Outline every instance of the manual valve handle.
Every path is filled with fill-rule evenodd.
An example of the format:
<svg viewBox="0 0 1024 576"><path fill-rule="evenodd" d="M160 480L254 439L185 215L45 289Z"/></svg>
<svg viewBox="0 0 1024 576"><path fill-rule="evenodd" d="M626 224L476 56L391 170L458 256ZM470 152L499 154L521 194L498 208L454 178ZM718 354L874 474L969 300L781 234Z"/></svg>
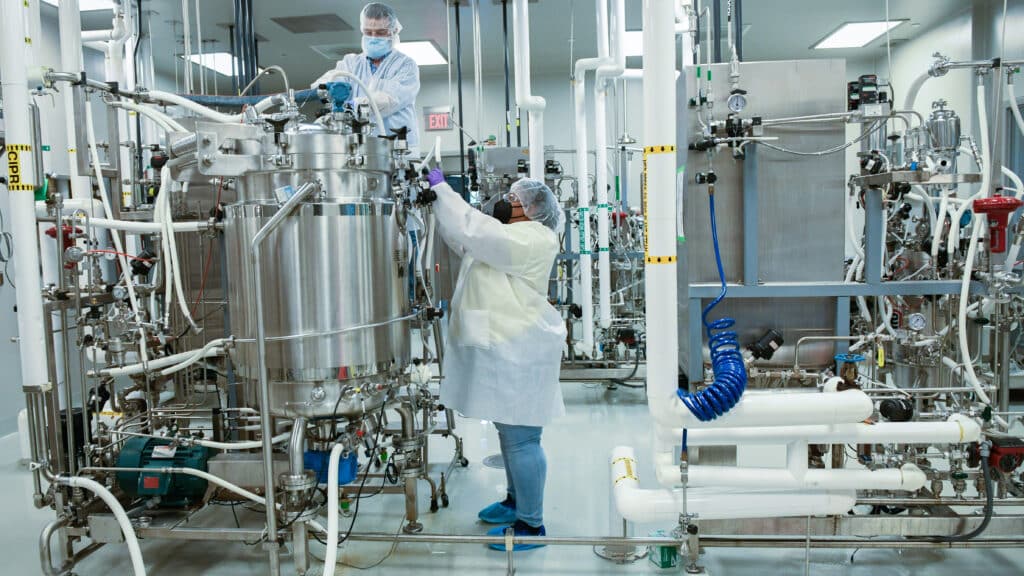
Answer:
<svg viewBox="0 0 1024 576"><path fill-rule="evenodd" d="M1006 229L1008 225L1009 216L1024 204L1021 200L1011 196L994 196L989 198L982 198L974 200L973 205L974 212L978 214L985 214L988 219L990 230L990 249L992 253L1001 253L1006 251Z"/></svg>

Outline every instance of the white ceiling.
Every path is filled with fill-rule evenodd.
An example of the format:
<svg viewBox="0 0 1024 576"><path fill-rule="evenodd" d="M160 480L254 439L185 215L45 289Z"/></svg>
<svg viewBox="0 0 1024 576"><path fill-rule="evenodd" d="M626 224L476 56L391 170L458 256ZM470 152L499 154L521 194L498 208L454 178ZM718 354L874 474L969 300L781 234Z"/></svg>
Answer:
<svg viewBox="0 0 1024 576"><path fill-rule="evenodd" d="M824 57L872 60L884 52L884 38L862 49L815 51L809 47L844 22L884 19L886 0L744 0L743 13L746 29L744 35L744 60L771 60ZM288 71L293 85L307 85L334 64L311 47L317 45L346 43L359 46L358 15L364 0L254 0L256 34L268 39L259 46L260 65L280 64ZM571 59L595 55L595 2L591 0L542 0L530 4L531 20L532 57L535 73L569 73ZM390 0L404 26L403 40L431 40L448 54L448 18L455 11L446 9L444 0ZM150 15L158 71L174 78L174 65L181 60L170 56L184 52L181 37L181 0L144 0L143 7ZM910 20L893 31L893 43L908 40L939 22L970 8L970 3L963 0L890 0L890 18ZM484 74L503 74L501 6L493 0L481 0ZM228 30L218 25L232 23L232 0L200 0L205 52L229 50ZM270 19L276 17L310 15L332 13L347 21L354 30L343 32L293 34ZM463 0L462 15L463 69L467 79L472 75L472 25L468 0ZM627 0L627 29L641 28L641 0ZM109 27L109 15L89 12L83 20L87 29ZM446 76L446 66L422 68L424 78ZM221 76L219 86L229 86L230 80ZM639 58L631 58L630 66L640 66ZM193 11L192 28L196 35L196 23ZM274 88L270 80L262 89ZM186 0L192 8L196 0Z"/></svg>

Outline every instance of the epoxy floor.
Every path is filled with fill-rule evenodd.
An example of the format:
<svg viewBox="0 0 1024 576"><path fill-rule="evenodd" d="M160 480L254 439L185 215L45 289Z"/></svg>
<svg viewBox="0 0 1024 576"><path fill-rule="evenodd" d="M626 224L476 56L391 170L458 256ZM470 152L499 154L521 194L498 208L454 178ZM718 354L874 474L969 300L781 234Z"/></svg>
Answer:
<svg viewBox="0 0 1024 576"><path fill-rule="evenodd" d="M621 524L612 527L608 455L616 445L633 445L648 466L641 465L641 485L655 488L649 462L650 428L642 390L607 390L602 386L564 383L568 415L546 429L543 442L547 452L549 471L545 517L549 534L573 536L621 535ZM925 574L931 576L1024 574L1024 550L860 550L851 564L851 550L811 550L809 574L875 576ZM483 466L481 460L499 449L493 425L460 418L458 426L465 439L470 466L455 473L449 484L450 507L430 515L426 490L421 490L422 521L428 533L482 534L490 527L476 522L476 511L504 495L504 471ZM18 437L13 435L0 439L0 517L2 574L25 575L41 573L37 546L39 530L54 517L49 509L38 511L31 504L31 477L18 461ZM257 546L229 543L142 541L142 550L150 576L204 575L231 576L267 573L265 553ZM474 545L401 544L381 565L362 571L340 565L335 574L481 575L506 573L505 554ZM549 547L516 554L516 569L519 576L540 575L683 574L682 570L657 570L645 560L624 567L599 559L589 547ZM703 558L710 575L792 575L804 573L804 550L710 549ZM399 530L404 512L402 495L383 495L363 500L355 530L379 532ZM75 571L80 576L130 575L131 571L125 545L108 545L78 566ZM386 543L355 543L346 544L339 557L348 564L366 567L382 559L392 547ZM430 456L438 468L451 454L451 441L434 437ZM197 520L197 525L234 526L229 507ZM237 507L241 524L258 526L263 516ZM282 575L295 575L290 556L286 556ZM631 533L644 535L658 526L636 526ZM322 558L323 547L313 541L312 554ZM321 574L321 566L316 563L310 574Z"/></svg>

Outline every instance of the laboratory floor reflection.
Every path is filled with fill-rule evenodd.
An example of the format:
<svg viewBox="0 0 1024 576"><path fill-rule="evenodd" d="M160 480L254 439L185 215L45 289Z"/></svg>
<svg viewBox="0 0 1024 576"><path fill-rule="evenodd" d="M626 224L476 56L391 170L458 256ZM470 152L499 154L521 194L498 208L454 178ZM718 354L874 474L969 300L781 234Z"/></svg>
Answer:
<svg viewBox="0 0 1024 576"><path fill-rule="evenodd" d="M622 535L622 525L612 521L608 456L615 445L633 445L641 457L650 453L650 425L643 391L575 383L564 383L567 415L545 429L543 442L549 461L545 516L548 534L568 536ZM1024 573L1024 555L1018 550L859 550L851 564L851 550L810 550L810 573L816 575L983 575ZM505 471L481 465L482 459L498 451L496 430L489 423L459 418L458 431L464 436L469 467L457 470L449 482L450 507L429 514L429 490L420 490L423 532L449 534L484 534L490 526L477 522L477 510L504 497ZM356 542L345 544L338 557L351 567L339 566L336 574L414 574L418 576L504 574L505 554L476 545L400 544ZM51 510L35 510L32 505L30 476L18 460L18 438L15 434L0 440L0 503L7 512L1 516L3 574L29 575L41 573L37 548L39 530L53 518ZM267 573L266 553L257 545L204 542L142 541L142 550L150 576L185 575L235 576ZM630 565L616 565L597 557L589 546L552 547L516 554L516 571L520 576L539 575L681 574L683 570L658 570L644 559ZM804 550L710 549L703 560L711 575L788 575L805 573ZM404 518L403 497L398 495L380 495L362 500L355 531L396 533ZM77 567L79 576L130 575L130 565L124 545L108 545ZM233 526L231 507L219 507L191 521L194 526ZM451 454L451 441L438 437L431 439L431 464L439 469ZM245 526L261 526L263 515L236 505L239 522ZM640 469L642 485L654 488L653 473L648 457ZM282 576L295 574L290 554L285 555ZM634 526L630 533L643 536L659 526ZM323 546L314 541L310 548L315 557L323 558ZM321 574L322 566L316 562L310 574ZM342 517L340 526L347 527L350 519ZM390 557L377 566L370 567L390 553Z"/></svg>

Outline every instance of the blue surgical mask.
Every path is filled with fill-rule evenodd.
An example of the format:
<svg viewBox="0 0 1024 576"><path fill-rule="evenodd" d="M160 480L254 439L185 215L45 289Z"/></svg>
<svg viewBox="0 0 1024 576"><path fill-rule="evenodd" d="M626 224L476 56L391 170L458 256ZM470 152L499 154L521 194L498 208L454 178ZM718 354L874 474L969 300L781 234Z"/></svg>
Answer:
<svg viewBox="0 0 1024 576"><path fill-rule="evenodd" d="M376 60L382 58L391 52L393 43L391 38L362 36L362 47L366 55L370 58Z"/></svg>

